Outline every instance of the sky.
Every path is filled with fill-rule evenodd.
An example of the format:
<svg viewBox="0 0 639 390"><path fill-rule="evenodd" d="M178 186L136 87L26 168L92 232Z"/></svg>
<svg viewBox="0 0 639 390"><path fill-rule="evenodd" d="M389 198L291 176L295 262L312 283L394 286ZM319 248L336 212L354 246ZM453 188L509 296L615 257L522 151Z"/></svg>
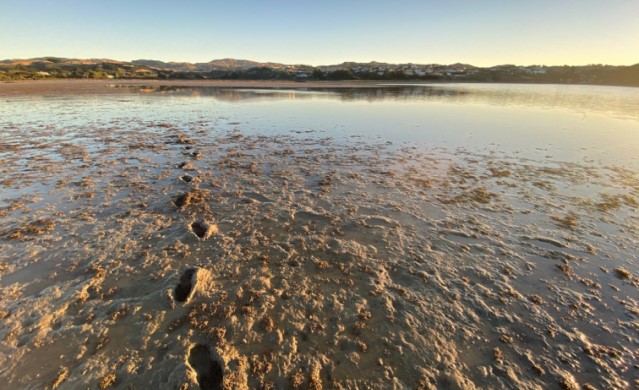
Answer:
<svg viewBox="0 0 639 390"><path fill-rule="evenodd" d="M104 1L60 0L0 0L0 59L30 58L48 56L75 58L109 58L118 60L151 59L166 61L204 62L222 58L246 59L294 64L325 65L351 61L364 62L375 61L395 63L432 63L449 64L459 62L482 66L505 64L530 65L576 65L597 64L628 65L639 63L639 0L427 0L365 1L347 0L293 1L289 0L201 1L197 0L171 1L114 0Z"/></svg>

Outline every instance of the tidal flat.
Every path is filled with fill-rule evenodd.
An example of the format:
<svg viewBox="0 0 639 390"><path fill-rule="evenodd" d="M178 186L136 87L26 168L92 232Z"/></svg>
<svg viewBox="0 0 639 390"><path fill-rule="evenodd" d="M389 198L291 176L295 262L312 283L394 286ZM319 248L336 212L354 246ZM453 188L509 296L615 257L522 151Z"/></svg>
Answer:
<svg viewBox="0 0 639 390"><path fill-rule="evenodd" d="M335 389L511 389L629 389L639 387L639 99L639 89L614 87L514 85L394 85L334 88L311 86L264 88L100 83L82 93L17 93L0 83L0 311L0 388ZM96 93L92 88L108 88L109 93Z"/></svg>

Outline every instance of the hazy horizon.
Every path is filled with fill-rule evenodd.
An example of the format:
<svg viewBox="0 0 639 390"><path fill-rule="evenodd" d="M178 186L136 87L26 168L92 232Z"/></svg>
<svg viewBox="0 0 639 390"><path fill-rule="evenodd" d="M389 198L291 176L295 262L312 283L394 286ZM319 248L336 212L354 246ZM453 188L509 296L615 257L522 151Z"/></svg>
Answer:
<svg viewBox="0 0 639 390"><path fill-rule="evenodd" d="M73 1L47 2L40 0L15 1L8 0L0 17L0 34L5 38L0 51L1 59L25 59L51 56L69 58L107 58L122 61L149 59L171 62L206 62L221 58L248 59L253 61L291 64L322 65L338 64L346 61L369 62L440 64L465 63L483 67L504 64L527 65L586 65L591 64L632 65L637 63L639 27L634 17L639 13L639 2L620 0L604 4L595 0L556 3L546 0L523 4L501 3L493 0L480 3L464 1L448 4L429 1L405 1L400 4L372 1L363 5L353 1L337 2L333 0L312 4L284 1L273 4L246 2L239 4L214 4L198 1L182 4L164 1L128 3L118 0L106 4L81 4Z"/></svg>

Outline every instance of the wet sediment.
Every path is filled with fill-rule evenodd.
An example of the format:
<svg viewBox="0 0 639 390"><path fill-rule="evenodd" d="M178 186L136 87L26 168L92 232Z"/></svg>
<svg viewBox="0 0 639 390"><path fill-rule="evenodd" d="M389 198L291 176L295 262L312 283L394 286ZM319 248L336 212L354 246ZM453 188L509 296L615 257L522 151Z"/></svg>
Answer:
<svg viewBox="0 0 639 390"><path fill-rule="evenodd" d="M371 142L336 143L319 135L259 136L218 130L203 123L147 123L123 127L101 126L76 141L52 142L16 128L2 139L1 157L3 194L0 227L1 323L0 387L103 388L168 384L177 388L505 388L632 388L639 378L638 289L637 255L639 182L636 173L619 167L516 159L463 151L429 150Z"/></svg>

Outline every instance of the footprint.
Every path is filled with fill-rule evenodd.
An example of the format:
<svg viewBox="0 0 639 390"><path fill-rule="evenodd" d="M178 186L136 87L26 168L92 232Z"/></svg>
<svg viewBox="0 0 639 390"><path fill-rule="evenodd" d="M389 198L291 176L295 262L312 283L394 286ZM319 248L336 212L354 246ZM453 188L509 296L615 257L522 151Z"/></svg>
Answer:
<svg viewBox="0 0 639 390"><path fill-rule="evenodd" d="M245 193L244 195L246 198L254 200L260 202L273 202L273 201L265 196L258 193L252 192L248 192L250 193Z"/></svg>
<svg viewBox="0 0 639 390"><path fill-rule="evenodd" d="M185 210L189 205L194 204L198 204L206 201L207 193L204 191L197 189L195 189L189 192L184 193L176 197L173 202L176 207L181 210Z"/></svg>
<svg viewBox="0 0 639 390"><path fill-rule="evenodd" d="M223 371L221 366L217 361L212 358L210 348L204 345L197 345L190 350L188 359L190 366L194 369L197 374L197 380L199 385L202 390L215 390L222 389L223 375Z"/></svg>
<svg viewBox="0 0 639 390"><path fill-rule="evenodd" d="M179 302L185 302L192 290L193 286L193 276L195 275L196 269L194 268L190 268L185 271L182 275L178 284L175 289L175 300Z"/></svg>
<svg viewBox="0 0 639 390"><path fill-rule="evenodd" d="M193 169L193 164L190 162L182 162L178 164L177 163L177 168L183 169L186 170Z"/></svg>
<svg viewBox="0 0 639 390"><path fill-rule="evenodd" d="M181 194L183 195L179 195L174 201L175 206L181 209L184 208L189 205L190 201L189 196L189 194Z"/></svg>
<svg viewBox="0 0 639 390"><path fill-rule="evenodd" d="M385 227L389 228L396 227L398 224L394 221L391 219L387 217L375 215L370 215L372 216L366 216L364 220L365 224L369 226L370 227Z"/></svg>
<svg viewBox="0 0 639 390"><path fill-rule="evenodd" d="M203 221L194 221L190 226L192 231L195 235L201 239L207 239L212 235L218 233L219 229L218 229L217 225Z"/></svg>
<svg viewBox="0 0 639 390"><path fill-rule="evenodd" d="M194 233L200 238L204 238L206 236L208 229L204 224L198 221L191 223L191 228Z"/></svg>

